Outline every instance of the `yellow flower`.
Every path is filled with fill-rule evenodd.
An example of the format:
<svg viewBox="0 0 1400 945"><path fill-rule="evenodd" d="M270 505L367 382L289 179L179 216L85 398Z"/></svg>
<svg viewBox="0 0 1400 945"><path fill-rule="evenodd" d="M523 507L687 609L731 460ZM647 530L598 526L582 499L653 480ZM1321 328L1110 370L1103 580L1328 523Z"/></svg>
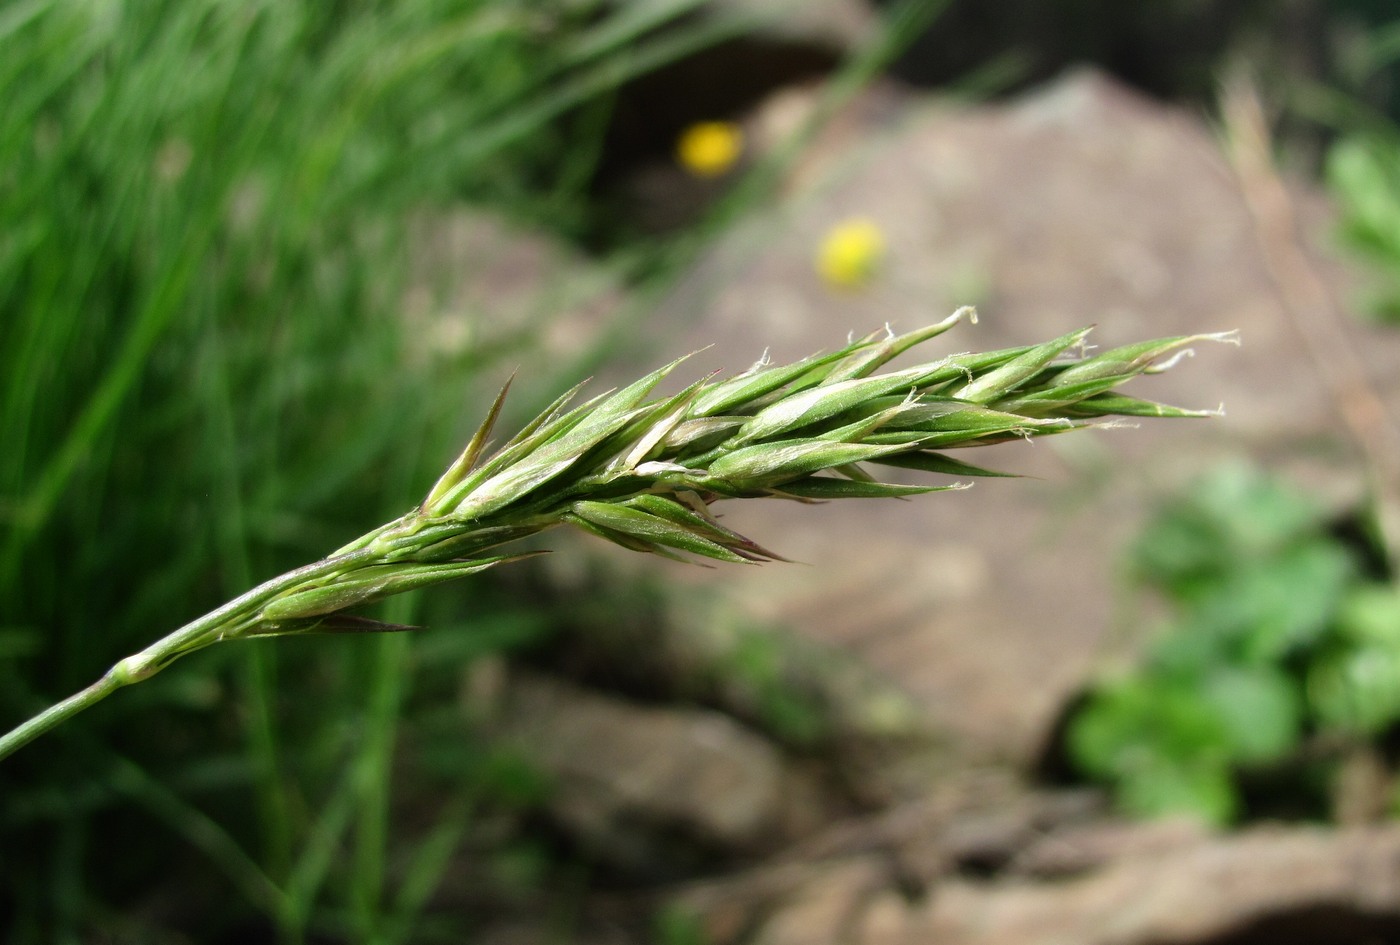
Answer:
<svg viewBox="0 0 1400 945"><path fill-rule="evenodd" d="M744 136L739 126L731 122L716 121L694 123L684 130L677 141L676 154L678 162L694 176L704 178L718 177L732 169L742 154L744 147Z"/></svg>
<svg viewBox="0 0 1400 945"><path fill-rule="evenodd" d="M816 260L816 269L823 279L835 287L846 289L863 287L872 280L884 259L886 248L884 234L875 222L866 218L851 218L838 223L828 231L819 248Z"/></svg>

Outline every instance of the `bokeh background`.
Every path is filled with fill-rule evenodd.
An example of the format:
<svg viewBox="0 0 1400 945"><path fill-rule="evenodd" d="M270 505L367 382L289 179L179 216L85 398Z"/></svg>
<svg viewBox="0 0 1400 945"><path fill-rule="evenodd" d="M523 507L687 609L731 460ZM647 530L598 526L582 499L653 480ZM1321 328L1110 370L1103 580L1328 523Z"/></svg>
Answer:
<svg viewBox="0 0 1400 945"><path fill-rule="evenodd" d="M370 615L422 631L240 642L203 651L0 762L0 939L8 943L855 943L1400 943L1400 599L1393 568L1400 545L1400 21L1382 0L933 0L748 3L741 0L8 0L0 9L0 718L7 729L150 642L264 579L313 560L415 504L514 371L506 428L590 375L599 389L692 350L697 372L798 357L888 325L908 331L974 303L983 317L948 336L949 351L1033 343L1091 323L1101 344L1239 329L1243 346L1210 345L1134 393L1225 414L997 447L989 463L1028 476L910 502L731 509L727 521L801 564L704 570L551 535L555 554L387 602Z"/></svg>

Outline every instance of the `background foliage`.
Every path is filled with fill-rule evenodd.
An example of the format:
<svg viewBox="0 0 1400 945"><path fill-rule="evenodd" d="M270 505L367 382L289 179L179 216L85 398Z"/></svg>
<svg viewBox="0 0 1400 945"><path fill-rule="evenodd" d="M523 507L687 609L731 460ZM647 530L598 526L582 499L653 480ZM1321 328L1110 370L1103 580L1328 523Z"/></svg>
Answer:
<svg viewBox="0 0 1400 945"><path fill-rule="evenodd" d="M0 515L5 523L0 556L0 712L18 719L150 639L267 575L318 557L365 525L396 514L439 470L475 418L464 408L484 359L528 353L533 325L489 351L470 346L454 357L425 357L398 318L410 263L406 250L414 212L465 201L566 233L586 219L586 181L603 133L590 114L629 75L734 31L731 23L660 32L687 4L646 15L593 3L518 4L473 0L333 3L133 0L122 4L28 1L0 10L0 219L0 440ZM385 823L397 726L422 661L450 665L534 633L546 615L460 600L439 622L474 624L454 653L420 652L404 637L303 649L253 646L212 658L87 721L2 770L4 847L33 855L0 857L0 896L6 941L73 941L95 926L143 941L198 914L205 942L237 930L259 913L288 940L315 926L378 941L400 940L479 797L528 798L536 787L480 753L427 754L454 777L413 832L412 858L395 863ZM192 889L236 888L243 897L162 901L161 885L193 854L195 873L225 873ZM105 902L142 903L111 915ZM410 601L389 616L415 617Z"/></svg>
<svg viewBox="0 0 1400 945"><path fill-rule="evenodd" d="M1068 737L1073 758L1085 772L1110 784L1121 807L1134 814L1192 813L1221 824L1247 813L1249 777L1292 766L1282 798L1256 797L1264 812L1326 817L1333 780L1348 748L1380 735L1400 719L1400 594L1367 564L1366 543L1342 537L1308 496L1241 464L1219 469L1162 507L1132 548L1128 563L1137 586L1157 593L1168 605L1169 616L1156 630L1145 661L1102 679L1071 721Z"/></svg>

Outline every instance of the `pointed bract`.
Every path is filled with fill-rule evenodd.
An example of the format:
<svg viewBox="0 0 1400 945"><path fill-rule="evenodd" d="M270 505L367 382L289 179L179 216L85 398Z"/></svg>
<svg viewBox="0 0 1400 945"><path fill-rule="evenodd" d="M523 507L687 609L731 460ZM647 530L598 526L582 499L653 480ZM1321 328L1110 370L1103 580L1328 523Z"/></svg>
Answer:
<svg viewBox="0 0 1400 945"><path fill-rule="evenodd" d="M870 378L858 378L810 388L763 409L739 430L734 439L735 444L744 444L766 439L801 428L857 408L871 399L900 390L912 390L919 375L919 368Z"/></svg>
<svg viewBox="0 0 1400 945"><path fill-rule="evenodd" d="M482 423L459 456L435 484L420 507L424 515L433 516L439 514L438 503L473 470L494 428L514 377L513 374L501 388Z"/></svg>
<svg viewBox="0 0 1400 945"><path fill-rule="evenodd" d="M697 397L693 413L693 417L708 417L726 413L736 406L751 403L823 367L839 360L866 343L859 343L829 354L813 356L789 365L767 367L717 383Z"/></svg>
<svg viewBox="0 0 1400 945"><path fill-rule="evenodd" d="M1180 351L1196 341L1210 341L1239 345L1238 333L1224 332L1174 337L1131 344L1106 351L1067 367L1050 381L1050 386L1059 387L1087 380L1108 377L1125 377L1146 371L1165 355Z"/></svg>
<svg viewBox="0 0 1400 945"><path fill-rule="evenodd" d="M619 533L644 544L658 545L733 563L748 563L748 559L694 529L632 506L603 502L579 502L570 507L570 513L579 519L614 533Z"/></svg>
<svg viewBox="0 0 1400 945"><path fill-rule="evenodd" d="M260 611L261 620L275 624L285 621L315 617L374 602L389 596L473 574L499 564L520 559L537 553L528 553L437 564L408 563L391 565L374 565L335 576L332 583L300 589L294 589L271 600Z"/></svg>
<svg viewBox="0 0 1400 945"><path fill-rule="evenodd" d="M979 377L953 392L952 396L975 403L986 403L1008 394L1036 375L1055 358L1068 349L1082 342L1091 329L1086 327L1066 334L1049 342L1035 346L997 368Z"/></svg>
<svg viewBox="0 0 1400 945"><path fill-rule="evenodd" d="M915 346L944 333L966 318L974 324L977 320L976 309L970 306L964 306L955 311L950 317L927 327L901 335L892 335L884 341L873 344L849 356L837 364L822 383L828 384L852 378L864 377L894 358Z"/></svg>
<svg viewBox="0 0 1400 945"><path fill-rule="evenodd" d="M828 468L867 460L903 449L899 446L835 443L814 439L794 439L743 447L725 454L709 466L711 480L739 490L766 488Z"/></svg>
<svg viewBox="0 0 1400 945"><path fill-rule="evenodd" d="M824 501L847 498L902 498L935 492L955 490L966 488L968 484L924 486L893 484L874 481L858 481L817 476L812 476L787 483L772 490L775 495L795 497L806 500Z"/></svg>
<svg viewBox="0 0 1400 945"><path fill-rule="evenodd" d="M1098 417L1113 416L1167 418L1206 418L1222 416L1223 410L1192 410L1130 397L1116 393L1107 393L1083 400L1067 408L1067 413L1082 417Z"/></svg>
<svg viewBox="0 0 1400 945"><path fill-rule="evenodd" d="M877 464L932 473L966 476L1006 478L1017 478L1017 474L997 471L978 466L929 450L896 454L871 460Z"/></svg>

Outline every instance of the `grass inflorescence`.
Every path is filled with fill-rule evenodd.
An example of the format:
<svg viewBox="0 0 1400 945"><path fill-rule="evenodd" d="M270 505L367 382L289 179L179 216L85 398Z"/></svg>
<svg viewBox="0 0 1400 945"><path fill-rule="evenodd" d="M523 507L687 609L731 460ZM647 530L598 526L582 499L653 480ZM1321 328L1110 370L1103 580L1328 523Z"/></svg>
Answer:
<svg viewBox="0 0 1400 945"><path fill-rule="evenodd" d="M1194 417L1208 414L1129 397L1116 389L1133 376L1165 368L1194 340L1233 340L1233 335L1199 335L1153 340L1084 356L1085 328L1037 345L950 356L898 370L880 372L890 360L975 314L966 308L937 324L903 335L876 333L833 351L781 366L762 362L736 377L699 379L677 393L653 398L653 391L687 359L679 359L620 389L573 406L578 387L563 395L496 450L487 452L509 385L500 392L466 447L415 509L346 545L321 561L274 578L114 666L102 680L0 739L0 758L121 686L147 678L182 655L223 640L302 633L405 629L343 613L394 595L462 577L537 552L501 551L502 547L560 525L572 525L626 548L671 557L757 564L780 556L718 522L709 507L719 499L776 497L802 500L899 497L963 487L954 484L910 485L883 481L866 467L883 465L960 476L997 475L989 470L946 455L946 450L1083 429L1112 416Z"/></svg>

